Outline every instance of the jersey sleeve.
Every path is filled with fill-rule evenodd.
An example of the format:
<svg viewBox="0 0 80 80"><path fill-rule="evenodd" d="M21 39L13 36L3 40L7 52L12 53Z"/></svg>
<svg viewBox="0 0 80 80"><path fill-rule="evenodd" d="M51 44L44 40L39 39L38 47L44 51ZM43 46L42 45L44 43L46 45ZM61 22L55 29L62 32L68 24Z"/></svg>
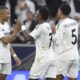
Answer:
<svg viewBox="0 0 80 80"><path fill-rule="evenodd" d="M36 27L29 35L33 37L35 39L41 35L42 31L42 26L38 26L40 25L36 26Z"/></svg>

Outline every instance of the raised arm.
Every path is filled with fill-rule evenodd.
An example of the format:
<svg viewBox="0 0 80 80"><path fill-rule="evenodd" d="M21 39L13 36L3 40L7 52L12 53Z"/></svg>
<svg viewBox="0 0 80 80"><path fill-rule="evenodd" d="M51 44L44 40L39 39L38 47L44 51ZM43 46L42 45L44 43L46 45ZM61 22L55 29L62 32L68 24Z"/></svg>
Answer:
<svg viewBox="0 0 80 80"><path fill-rule="evenodd" d="M21 25L17 20L16 23L13 29L14 29L12 33L10 35L4 36L1 38L0 39L3 43L7 44L12 42L16 37L16 34L20 31L21 27Z"/></svg>

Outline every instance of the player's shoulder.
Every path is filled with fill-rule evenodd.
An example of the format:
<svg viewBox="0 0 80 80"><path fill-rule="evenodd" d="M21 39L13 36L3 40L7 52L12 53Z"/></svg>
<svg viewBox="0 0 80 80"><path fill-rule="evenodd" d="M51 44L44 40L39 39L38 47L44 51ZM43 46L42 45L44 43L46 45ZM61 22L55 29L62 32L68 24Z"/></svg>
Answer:
<svg viewBox="0 0 80 80"><path fill-rule="evenodd" d="M64 20L63 25L66 27L77 25L78 25L77 21L73 19L69 18L68 18Z"/></svg>
<svg viewBox="0 0 80 80"><path fill-rule="evenodd" d="M39 24L35 27L37 28L43 28L50 27L50 24L46 22L45 22L41 24Z"/></svg>
<svg viewBox="0 0 80 80"><path fill-rule="evenodd" d="M46 26L44 27L49 26L51 25L47 22L45 22L40 25L42 26Z"/></svg>
<svg viewBox="0 0 80 80"><path fill-rule="evenodd" d="M70 17L70 21L74 22L78 24L76 20L71 18Z"/></svg>
<svg viewBox="0 0 80 80"><path fill-rule="evenodd" d="M77 24L77 21L76 20L71 18L67 18L65 21L65 23L73 23Z"/></svg>
<svg viewBox="0 0 80 80"><path fill-rule="evenodd" d="M44 22L42 25L44 29L50 29L51 28L49 23L48 22Z"/></svg>
<svg viewBox="0 0 80 80"><path fill-rule="evenodd" d="M70 26L78 26L78 22L74 19L70 18L69 20Z"/></svg>

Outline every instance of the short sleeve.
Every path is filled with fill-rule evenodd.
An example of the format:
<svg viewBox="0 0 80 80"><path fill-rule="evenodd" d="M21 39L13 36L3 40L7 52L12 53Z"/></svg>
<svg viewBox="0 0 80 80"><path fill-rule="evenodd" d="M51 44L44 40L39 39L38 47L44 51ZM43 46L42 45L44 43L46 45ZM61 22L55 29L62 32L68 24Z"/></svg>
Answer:
<svg viewBox="0 0 80 80"><path fill-rule="evenodd" d="M41 35L42 31L42 26L41 25L37 25L33 31L29 34L31 36L35 39Z"/></svg>

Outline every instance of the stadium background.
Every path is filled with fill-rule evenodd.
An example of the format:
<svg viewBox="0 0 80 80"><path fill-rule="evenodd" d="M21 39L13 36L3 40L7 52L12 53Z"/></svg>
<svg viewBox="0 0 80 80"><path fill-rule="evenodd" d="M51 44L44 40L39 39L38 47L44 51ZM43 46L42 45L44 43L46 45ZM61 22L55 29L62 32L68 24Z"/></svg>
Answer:
<svg viewBox="0 0 80 80"><path fill-rule="evenodd" d="M80 0L0 0L0 5L6 5L9 9L11 14L11 18L9 19L10 25L11 27L14 23L14 19L17 19L24 23L24 24L26 27L26 32L29 33L33 30L36 24L34 20L33 21L34 15L35 13L38 8L42 6L47 6L49 8L50 12L50 16L48 21L51 25L51 26L57 23L56 16L58 7L59 7L61 3L65 2L69 3L70 7L71 5L72 11L70 15L70 17L76 19L78 22L80 27ZM19 56L22 61L22 63L18 68L16 65L12 57L12 61L13 69L12 74L11 74L7 76L7 80L28 80L29 72L29 71L34 60L35 52L35 46L34 42L30 42L27 44L24 39L22 32L21 31L18 35L17 33L17 37L16 39L11 45L15 51L18 56ZM79 34L79 38L78 43L79 53L80 55L80 33ZM80 80L80 73L79 75L79 80ZM79 27L79 32L80 32L80 28ZM80 71L80 67L79 65L79 69ZM67 80L66 77L65 80Z"/></svg>

